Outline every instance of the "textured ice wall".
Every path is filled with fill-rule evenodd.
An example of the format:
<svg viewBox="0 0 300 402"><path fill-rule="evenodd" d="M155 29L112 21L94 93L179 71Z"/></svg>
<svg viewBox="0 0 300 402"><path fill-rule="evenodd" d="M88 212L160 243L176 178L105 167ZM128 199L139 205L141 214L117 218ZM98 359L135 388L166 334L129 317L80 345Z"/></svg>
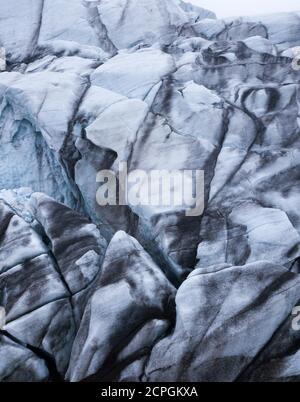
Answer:
<svg viewBox="0 0 300 402"><path fill-rule="evenodd" d="M103 379L148 381L157 380L299 380L299 332L292 329L292 310L300 298L299 133L299 71L293 68L294 47L300 45L300 13L218 20L209 11L175 0L73 0L19 0L0 3L0 45L6 49L7 67L0 75L0 189L7 189L0 194L0 305L6 307L7 323L0 335L0 378L7 380ZM117 170L119 161L126 161L130 169L199 169L205 171L205 212L199 218L188 217L181 208L101 207L96 203L96 173L101 169Z"/></svg>

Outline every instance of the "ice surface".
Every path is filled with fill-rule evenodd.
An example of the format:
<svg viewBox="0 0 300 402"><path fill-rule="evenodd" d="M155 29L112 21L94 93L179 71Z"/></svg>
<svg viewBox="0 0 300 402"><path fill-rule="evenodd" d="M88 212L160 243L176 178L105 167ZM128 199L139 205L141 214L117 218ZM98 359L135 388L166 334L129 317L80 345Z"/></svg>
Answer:
<svg viewBox="0 0 300 402"><path fill-rule="evenodd" d="M291 381L300 379L299 350L300 332L292 329L292 310L300 301L299 259L300 253L299 173L300 153L299 70L294 68L293 59L300 43L299 12L218 20L213 13L178 0L11 0L0 4L0 46L6 50L6 71L0 73L0 301L6 313L5 332L0 332L0 379L10 381L48 381L57 376L67 381L93 380L176 381L243 381L272 380ZM205 209L200 217L187 217L182 206L101 206L96 203L97 171L110 168L117 174L120 161L127 162L129 172L139 169L205 170Z"/></svg>

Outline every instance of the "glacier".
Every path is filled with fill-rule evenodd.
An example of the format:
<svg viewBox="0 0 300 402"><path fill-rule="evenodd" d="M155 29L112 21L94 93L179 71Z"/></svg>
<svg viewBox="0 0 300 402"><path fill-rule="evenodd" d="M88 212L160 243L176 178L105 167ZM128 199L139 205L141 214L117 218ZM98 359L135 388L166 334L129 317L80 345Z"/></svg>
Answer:
<svg viewBox="0 0 300 402"><path fill-rule="evenodd" d="M293 329L293 309L300 304L300 74L293 64L300 44L300 11L260 16L220 19L211 11L177 0L0 0L0 45L6 52L6 68L0 74L0 306L5 309L5 324L0 327L0 381L7 381L263 381L300 381L300 332ZM96 173L103 168L117 172L120 161L126 161L130 171L137 169L203 170L205 174L205 211L200 217L187 217L181 207L99 206L96 201Z"/></svg>

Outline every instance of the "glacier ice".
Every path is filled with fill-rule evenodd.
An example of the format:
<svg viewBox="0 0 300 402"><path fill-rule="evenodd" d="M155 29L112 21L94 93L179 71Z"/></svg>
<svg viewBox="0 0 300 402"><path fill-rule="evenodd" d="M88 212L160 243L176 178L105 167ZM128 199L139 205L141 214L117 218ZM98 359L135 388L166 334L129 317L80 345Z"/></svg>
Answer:
<svg viewBox="0 0 300 402"><path fill-rule="evenodd" d="M213 12L179 0L11 0L0 2L0 46L6 50L6 71L0 73L0 305L5 308L6 322L0 333L0 380L5 381L79 381L83 380L148 381L291 381L300 379L299 332L292 330L292 310L300 302L300 215L299 211L300 191L300 111L299 71L293 68L294 49L300 45L300 12L218 20ZM187 217L182 208L99 206L96 201L98 170L109 169L117 173L119 161L126 161L130 171L136 169L205 170L205 210L201 217Z"/></svg>

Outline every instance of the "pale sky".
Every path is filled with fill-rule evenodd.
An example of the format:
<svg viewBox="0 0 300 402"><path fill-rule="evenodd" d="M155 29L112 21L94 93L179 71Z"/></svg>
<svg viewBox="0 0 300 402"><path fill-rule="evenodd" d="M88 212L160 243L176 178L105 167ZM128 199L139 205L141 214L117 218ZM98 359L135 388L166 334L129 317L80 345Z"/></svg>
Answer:
<svg viewBox="0 0 300 402"><path fill-rule="evenodd" d="M233 16L243 16L259 14L267 14L281 12L296 11L300 11L300 0L185 0L213 11L216 13L218 18L228 17Z"/></svg>

